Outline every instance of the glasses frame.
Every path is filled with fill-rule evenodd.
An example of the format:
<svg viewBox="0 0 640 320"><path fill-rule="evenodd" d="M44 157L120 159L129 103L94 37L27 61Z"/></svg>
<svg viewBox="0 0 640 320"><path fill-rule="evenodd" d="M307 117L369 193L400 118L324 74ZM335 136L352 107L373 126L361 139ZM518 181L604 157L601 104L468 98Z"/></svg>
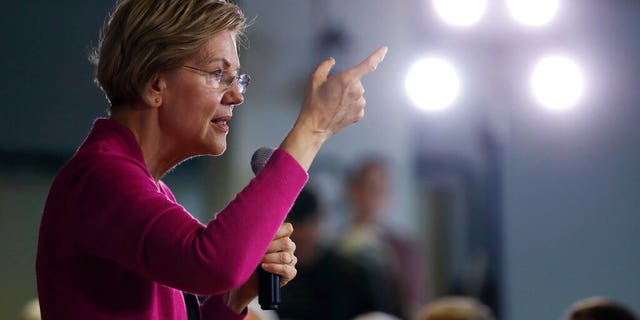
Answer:
<svg viewBox="0 0 640 320"><path fill-rule="evenodd" d="M212 79L213 88L218 89L223 88L223 84L225 90L231 88L234 82L236 82L236 86L238 90L241 94L244 94L250 82L251 78L248 74L232 75L225 75L225 72L221 70L209 71L194 67L193 66L183 65L182 67L186 69L206 74Z"/></svg>

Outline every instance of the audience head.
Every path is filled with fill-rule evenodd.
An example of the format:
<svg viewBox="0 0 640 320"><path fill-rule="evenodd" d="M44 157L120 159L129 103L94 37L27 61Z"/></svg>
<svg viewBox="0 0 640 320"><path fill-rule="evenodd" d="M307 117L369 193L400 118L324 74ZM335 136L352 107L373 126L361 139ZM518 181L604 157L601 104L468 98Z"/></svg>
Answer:
<svg viewBox="0 0 640 320"><path fill-rule="evenodd" d="M400 319L392 315L382 312L369 312L371 313L367 313L360 315L359 315L352 319L353 320L400 320Z"/></svg>
<svg viewBox="0 0 640 320"><path fill-rule="evenodd" d="M389 198L390 181L387 162L381 158L368 158L359 163L358 167L354 170L349 179L348 190L349 198L354 207L357 222L366 223L371 223L377 221L382 211L385 211Z"/></svg>
<svg viewBox="0 0 640 320"><path fill-rule="evenodd" d="M287 217L287 221L293 224L303 224L313 222L319 220L320 216L319 202L315 193L310 187L305 187L300 193L294 203Z"/></svg>
<svg viewBox="0 0 640 320"><path fill-rule="evenodd" d="M637 318L631 310L619 303L607 298L601 297L592 297L586 299L580 300L573 304L564 319L567 320L637 320Z"/></svg>
<svg viewBox="0 0 640 320"><path fill-rule="evenodd" d="M287 221L291 223L294 227L294 231L291 236L292 240L296 243L296 253L299 263L305 264L311 261L317 250L319 239L321 211L318 199L313 190L309 187L305 187L298 196L287 217Z"/></svg>
<svg viewBox="0 0 640 320"><path fill-rule="evenodd" d="M425 306L418 314L417 320L493 320L494 318L490 309L480 302L472 298L452 296L437 299Z"/></svg>
<svg viewBox="0 0 640 320"><path fill-rule="evenodd" d="M37 298L31 300L26 304L25 305L22 310L22 319L25 320L39 320L42 318L41 317L39 301Z"/></svg>

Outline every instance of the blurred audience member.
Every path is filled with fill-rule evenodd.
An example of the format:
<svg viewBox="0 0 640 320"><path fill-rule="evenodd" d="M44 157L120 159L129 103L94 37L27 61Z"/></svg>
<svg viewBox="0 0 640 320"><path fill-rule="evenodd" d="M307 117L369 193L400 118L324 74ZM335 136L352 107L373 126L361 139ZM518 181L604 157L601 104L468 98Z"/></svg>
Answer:
<svg viewBox="0 0 640 320"><path fill-rule="evenodd" d="M418 320L490 320L494 319L491 310L486 306L475 299L468 297L451 296L437 299L428 304L420 311L415 319Z"/></svg>
<svg viewBox="0 0 640 320"><path fill-rule="evenodd" d="M40 320L41 318L39 300L35 298L26 303L22 310L21 317L21 319L26 320Z"/></svg>
<svg viewBox="0 0 640 320"><path fill-rule="evenodd" d="M363 314L356 317L351 320L400 320L400 319L392 315L386 313L380 312L371 312L369 313Z"/></svg>
<svg viewBox="0 0 640 320"><path fill-rule="evenodd" d="M607 298L601 297L593 297L581 300L580 300L573 304L564 319L567 320L636 320L638 319L631 309L628 308L617 302Z"/></svg>
<svg viewBox="0 0 640 320"><path fill-rule="evenodd" d="M427 302L427 285L425 279L426 270L424 266L424 262L413 245L405 238L398 235L382 224L382 217L386 212L390 194L390 173L384 160L371 158L362 162L350 178L347 190L353 213L353 219L346 231L340 238L337 245L340 253L352 261L361 265L365 270L369 283L374 289L373 293L376 306L375 310L382 311L402 317L412 314L420 306Z"/></svg>
<svg viewBox="0 0 640 320"><path fill-rule="evenodd" d="M321 243L319 235L322 213L316 194L307 186L297 198L286 220L294 225L294 231L290 238L296 243L296 255L298 259L296 267L298 271L295 281L290 282L281 292L281 305L277 311L280 319L317 320L346 320L363 313L376 310L372 298L372 289L363 275L365 274L358 266L342 258L332 250Z"/></svg>
<svg viewBox="0 0 640 320"><path fill-rule="evenodd" d="M278 314L272 310L263 310L259 304L257 297L249 303L248 307L248 311L247 315L244 320L279 320Z"/></svg>

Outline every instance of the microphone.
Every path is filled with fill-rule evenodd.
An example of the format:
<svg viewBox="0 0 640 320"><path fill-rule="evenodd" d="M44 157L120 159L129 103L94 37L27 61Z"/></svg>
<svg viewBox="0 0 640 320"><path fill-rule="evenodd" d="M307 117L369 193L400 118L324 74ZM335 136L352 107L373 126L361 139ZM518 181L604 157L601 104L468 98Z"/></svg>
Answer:
<svg viewBox="0 0 640 320"><path fill-rule="evenodd" d="M255 151L251 159L251 167L254 174L256 174L262 170L273 153L274 149L266 147L261 147Z"/></svg>
<svg viewBox="0 0 640 320"><path fill-rule="evenodd" d="M281 302L280 287L281 276L267 272L259 266L258 268L258 288L259 292L258 301L263 310L277 310ZM251 167L253 172L257 175L263 168L275 150L267 147L261 147L255 151L251 159Z"/></svg>

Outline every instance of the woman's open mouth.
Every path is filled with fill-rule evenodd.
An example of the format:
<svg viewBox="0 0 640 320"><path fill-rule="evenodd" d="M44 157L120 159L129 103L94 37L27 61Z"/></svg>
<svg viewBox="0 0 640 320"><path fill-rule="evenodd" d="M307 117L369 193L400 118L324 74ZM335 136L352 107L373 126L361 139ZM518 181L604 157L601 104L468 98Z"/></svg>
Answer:
<svg viewBox="0 0 640 320"><path fill-rule="evenodd" d="M214 126L225 133L229 131L229 127L227 123L231 118L230 116L226 116L222 117L216 118L210 121Z"/></svg>

